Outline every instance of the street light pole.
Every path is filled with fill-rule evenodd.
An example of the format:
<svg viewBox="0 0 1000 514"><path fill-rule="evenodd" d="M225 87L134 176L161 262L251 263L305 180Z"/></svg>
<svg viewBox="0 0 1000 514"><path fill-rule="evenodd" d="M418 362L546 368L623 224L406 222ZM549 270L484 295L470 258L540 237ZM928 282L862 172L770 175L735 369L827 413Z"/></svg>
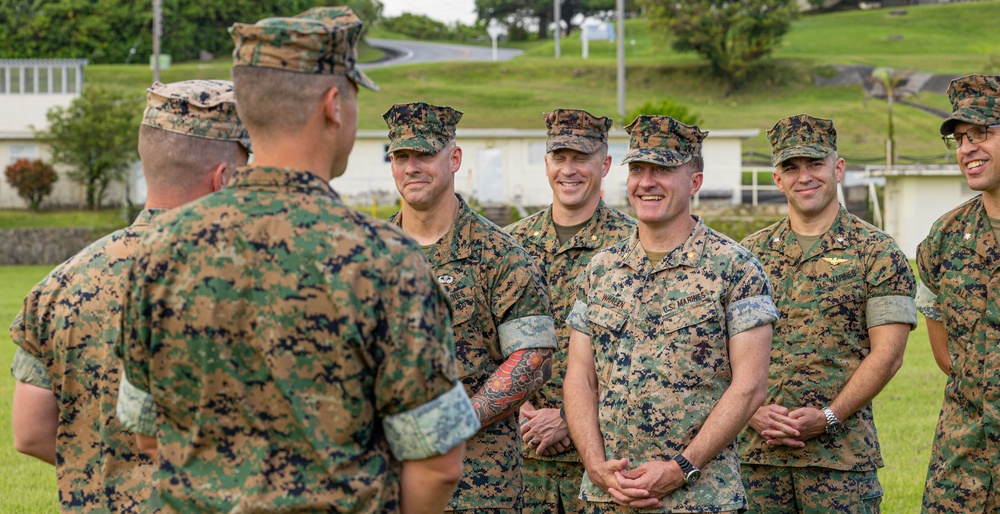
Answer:
<svg viewBox="0 0 1000 514"><path fill-rule="evenodd" d="M554 8L554 15L555 27L554 31L555 53L555 58L560 58L560 47L561 25L560 21L561 17L561 0L553 0Z"/></svg>
<svg viewBox="0 0 1000 514"><path fill-rule="evenodd" d="M161 25L162 11L162 0L153 0L153 81L157 83L160 79L160 42L162 29Z"/></svg>
<svg viewBox="0 0 1000 514"><path fill-rule="evenodd" d="M617 20L617 85L618 113L622 119L625 115L625 42L624 19L624 0L616 0Z"/></svg>

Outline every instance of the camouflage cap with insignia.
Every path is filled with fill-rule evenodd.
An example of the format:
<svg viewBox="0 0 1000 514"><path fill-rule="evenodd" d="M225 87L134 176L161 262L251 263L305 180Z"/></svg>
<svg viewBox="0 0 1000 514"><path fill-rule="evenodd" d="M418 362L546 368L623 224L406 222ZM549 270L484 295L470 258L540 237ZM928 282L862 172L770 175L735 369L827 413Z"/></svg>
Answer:
<svg viewBox="0 0 1000 514"><path fill-rule="evenodd" d="M956 125L960 122L966 122L974 125L987 126L1000 123L1000 75L971 75L952 80L948 92L949 98L952 104L953 112L942 124L939 131L943 135L952 134Z"/></svg>
<svg viewBox="0 0 1000 514"><path fill-rule="evenodd" d="M457 123L461 120L463 113L447 106L436 106L421 102L405 104L395 104L382 116L388 125L390 142L386 155L391 154L396 151L406 149L419 151L428 154L435 154L445 147L448 142L455 139Z"/></svg>
<svg viewBox="0 0 1000 514"><path fill-rule="evenodd" d="M629 149L622 161L623 165L635 161L649 162L669 167L678 166L686 163L696 156L701 156L702 142L709 132L700 130L697 126L689 126L668 116L656 115L640 115L624 129L631 135Z"/></svg>
<svg viewBox="0 0 1000 514"><path fill-rule="evenodd" d="M776 166L789 159L797 157L822 158L827 157L837 150L837 134L832 120L813 117L807 114L801 114L781 119L766 133L772 148L773 159L771 165Z"/></svg>
<svg viewBox="0 0 1000 514"><path fill-rule="evenodd" d="M184 135L208 139L239 142L250 154L252 150L250 138L237 114L232 82L215 80L191 80L166 84L157 82L147 89L147 105L144 112L141 124Z"/></svg>
<svg viewBox="0 0 1000 514"><path fill-rule="evenodd" d="M585 110L565 109L558 109L544 115L547 128L546 154L562 149L569 149L588 154L592 154L607 147L607 136L608 130L612 124L612 119L605 117L595 117Z"/></svg>
<svg viewBox="0 0 1000 514"><path fill-rule="evenodd" d="M357 56L356 45L361 34L363 23L349 7L317 7L291 18L265 18L253 24L235 23L229 30L234 40L235 48L233 54L234 66L262 67L309 74L345 75L356 84L377 91L379 87L357 67Z"/></svg>

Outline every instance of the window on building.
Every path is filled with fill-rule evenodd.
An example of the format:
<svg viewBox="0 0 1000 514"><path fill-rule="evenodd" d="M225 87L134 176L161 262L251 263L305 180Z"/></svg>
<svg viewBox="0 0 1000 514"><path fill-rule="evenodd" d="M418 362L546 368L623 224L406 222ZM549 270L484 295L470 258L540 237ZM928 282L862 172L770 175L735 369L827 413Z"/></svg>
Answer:
<svg viewBox="0 0 1000 514"><path fill-rule="evenodd" d="M16 144L8 146L8 165L11 164L20 159L34 160L38 158L38 146L33 144Z"/></svg>

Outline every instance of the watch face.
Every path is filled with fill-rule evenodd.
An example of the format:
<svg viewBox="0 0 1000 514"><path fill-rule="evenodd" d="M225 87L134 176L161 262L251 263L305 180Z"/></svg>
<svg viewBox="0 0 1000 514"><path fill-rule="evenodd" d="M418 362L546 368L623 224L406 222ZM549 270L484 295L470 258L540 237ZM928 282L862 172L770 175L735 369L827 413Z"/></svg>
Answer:
<svg viewBox="0 0 1000 514"><path fill-rule="evenodd" d="M839 423L834 423L829 425L827 430L829 434L835 435L841 433L844 429L843 424Z"/></svg>
<svg viewBox="0 0 1000 514"><path fill-rule="evenodd" d="M696 469L687 474L685 478L687 484L691 485L695 483L699 479L701 474L700 470Z"/></svg>

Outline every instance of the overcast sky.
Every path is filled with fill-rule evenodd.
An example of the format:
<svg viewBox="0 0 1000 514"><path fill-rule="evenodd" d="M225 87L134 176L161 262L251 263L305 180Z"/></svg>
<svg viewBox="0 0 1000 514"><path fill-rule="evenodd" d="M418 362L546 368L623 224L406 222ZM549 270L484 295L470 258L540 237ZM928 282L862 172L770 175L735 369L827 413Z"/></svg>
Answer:
<svg viewBox="0 0 1000 514"><path fill-rule="evenodd" d="M475 5L474 0L381 0L384 7L383 16L394 17L406 12L425 15L431 18L448 23L459 21L465 24L473 24L476 18L474 13Z"/></svg>

